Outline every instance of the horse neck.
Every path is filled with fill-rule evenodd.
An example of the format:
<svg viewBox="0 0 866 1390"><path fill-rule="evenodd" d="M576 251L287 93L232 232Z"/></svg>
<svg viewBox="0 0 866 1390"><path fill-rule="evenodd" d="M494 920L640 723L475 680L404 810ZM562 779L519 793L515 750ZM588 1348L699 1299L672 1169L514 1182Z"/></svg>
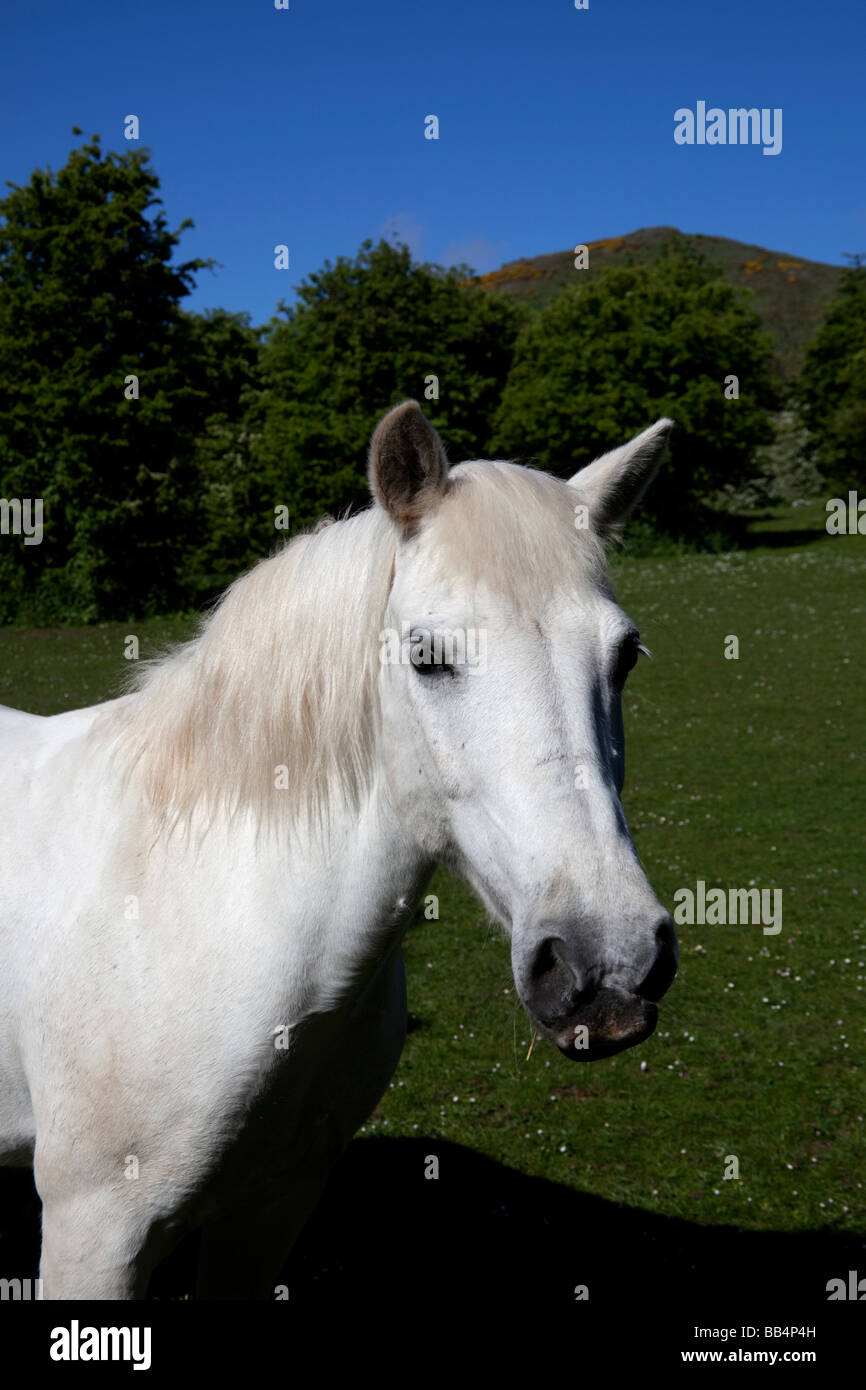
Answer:
<svg viewBox="0 0 866 1390"><path fill-rule="evenodd" d="M293 837L287 851L276 848L266 879L280 899L285 933L304 958L313 1011L330 1008L362 994L385 960L398 947L433 865L408 839L396 814L384 778L378 777L365 803L355 812L340 806L320 833Z"/></svg>

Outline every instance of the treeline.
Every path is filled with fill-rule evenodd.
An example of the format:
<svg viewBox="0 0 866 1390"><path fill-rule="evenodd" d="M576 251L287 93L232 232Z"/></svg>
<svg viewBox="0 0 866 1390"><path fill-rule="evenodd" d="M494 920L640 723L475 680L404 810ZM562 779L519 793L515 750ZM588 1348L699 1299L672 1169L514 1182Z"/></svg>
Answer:
<svg viewBox="0 0 866 1390"><path fill-rule="evenodd" d="M454 458L517 457L565 476L664 413L678 421L670 458L645 516L658 533L704 539L719 522L712 503L749 479L784 395L772 367L772 347L745 293L732 289L682 237L672 242L657 265L612 269L591 282L580 277L538 314L472 283L470 268L416 264L406 247L366 241L356 257L329 263L299 286L297 302L257 329L245 314L187 312L182 303L210 261L174 259L186 222L168 229L146 151L104 154L96 137L73 151L57 174L40 170L0 201L0 499L0 620L37 623L124 618L200 606L281 540L287 510L290 533L367 501L366 456L371 431L384 409L409 395L421 400ZM850 268L794 392L820 466L832 485L862 482L866 419L866 269ZM14 534L12 500L40 499L44 510L40 545Z"/></svg>

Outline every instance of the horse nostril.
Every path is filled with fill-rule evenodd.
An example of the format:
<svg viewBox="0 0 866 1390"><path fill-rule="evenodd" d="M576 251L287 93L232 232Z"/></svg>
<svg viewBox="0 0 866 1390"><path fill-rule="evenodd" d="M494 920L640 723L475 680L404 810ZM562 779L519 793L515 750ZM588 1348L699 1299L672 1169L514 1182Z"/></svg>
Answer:
<svg viewBox="0 0 866 1390"><path fill-rule="evenodd" d="M529 983L533 1010L543 1022L565 1016L574 1011L581 996L581 982L573 965L567 960L565 944L560 938L552 937L543 940L535 952L529 972Z"/></svg>
<svg viewBox="0 0 866 1390"><path fill-rule="evenodd" d="M665 949L677 956L677 940L672 920L667 914L660 922L656 929L656 939L660 950Z"/></svg>
<svg viewBox="0 0 866 1390"><path fill-rule="evenodd" d="M656 1002L664 995L676 975L678 963L678 952L676 936L670 916L665 916L657 926L655 934L657 946L656 958L649 972L636 992L641 996L652 1002Z"/></svg>
<svg viewBox="0 0 866 1390"><path fill-rule="evenodd" d="M530 976L533 982L537 982L560 964L559 960L553 947L558 943L559 938L546 938L540 945L535 953L530 972Z"/></svg>

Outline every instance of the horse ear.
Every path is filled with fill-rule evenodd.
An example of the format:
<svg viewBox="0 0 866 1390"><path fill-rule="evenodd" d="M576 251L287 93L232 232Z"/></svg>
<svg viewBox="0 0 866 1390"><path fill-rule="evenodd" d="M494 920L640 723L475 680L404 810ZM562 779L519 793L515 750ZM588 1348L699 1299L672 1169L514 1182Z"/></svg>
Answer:
<svg viewBox="0 0 866 1390"><path fill-rule="evenodd" d="M443 445L435 429L429 424L416 401L406 400L387 413L376 427L371 442L368 473L372 493L405 535L409 535L424 512L434 505L444 490L448 471L448 462Z"/></svg>
<svg viewBox="0 0 866 1390"><path fill-rule="evenodd" d="M588 506L592 528L600 535L610 535L628 516L652 482L665 456L674 422L667 418L662 418L627 443L601 456L574 475L568 482Z"/></svg>

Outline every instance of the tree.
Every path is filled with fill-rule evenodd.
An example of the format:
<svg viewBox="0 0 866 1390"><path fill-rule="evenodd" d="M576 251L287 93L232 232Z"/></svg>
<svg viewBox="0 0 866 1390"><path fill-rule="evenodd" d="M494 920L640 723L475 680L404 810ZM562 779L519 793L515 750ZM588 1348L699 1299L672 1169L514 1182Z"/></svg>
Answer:
<svg viewBox="0 0 866 1390"><path fill-rule="evenodd" d="M505 456L529 456L564 478L663 415L676 421L669 459L642 507L660 529L675 533L694 533L707 523L702 503L722 489L739 485L754 466L754 448L773 439L769 411L779 403L779 389L772 366L772 345L744 293L731 288L684 237L665 245L657 262L610 269L591 279L578 279L527 323L521 334L495 426L494 447Z"/></svg>
<svg viewBox="0 0 866 1390"><path fill-rule="evenodd" d="M354 259L339 257L335 265L328 262L299 286L296 306L279 305L286 318L271 321L262 353L263 390L256 422L255 473L275 491L266 501L291 503L293 527L309 524L325 513L367 503L366 460L371 433L385 408L407 397L419 398L432 422L446 437L453 459L485 454L492 420L508 370L522 315L512 303L466 284L468 267L443 268L413 262L408 247L367 240Z"/></svg>
<svg viewBox="0 0 866 1390"><path fill-rule="evenodd" d="M801 417L810 433L807 451L830 486L841 491L866 488L866 265L858 254L843 271L837 293L828 306L824 321L807 349L796 390Z"/></svg>
<svg viewBox="0 0 866 1390"><path fill-rule="evenodd" d="M195 416L180 434L179 451L169 461L157 498L161 534L174 537L172 583L176 603L197 608L215 598L238 574L264 556L275 540L273 509L267 510L267 488L255 469L253 416L259 393L260 332L250 327L249 316L216 309L201 315L181 314L187 339L180 357L187 365L187 388L195 404Z"/></svg>
<svg viewBox="0 0 866 1390"><path fill-rule="evenodd" d="M0 537L0 617L29 616L38 620L122 616L133 611L156 611L176 596L177 537L165 530L173 490L167 475L169 464L212 408L188 360L200 339L177 307L193 286L194 272L210 263L196 258L174 266L170 261L189 219L170 232L161 211L151 215L159 185L145 151L103 154L96 136L72 152L57 174L40 169L0 201L0 496L44 499L44 539L40 546L26 546L11 536Z"/></svg>

